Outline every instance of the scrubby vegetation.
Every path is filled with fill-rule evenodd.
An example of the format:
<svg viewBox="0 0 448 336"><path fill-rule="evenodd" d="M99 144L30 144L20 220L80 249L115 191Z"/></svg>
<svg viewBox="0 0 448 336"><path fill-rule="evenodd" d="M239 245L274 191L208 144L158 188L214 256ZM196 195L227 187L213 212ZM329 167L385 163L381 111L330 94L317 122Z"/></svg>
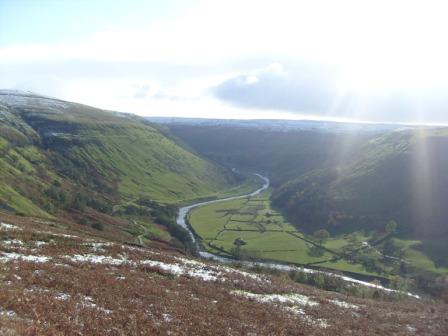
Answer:
<svg viewBox="0 0 448 336"><path fill-rule="evenodd" d="M64 223L3 215L0 231L0 329L4 334L36 335L64 334L115 335L132 334L163 335L172 334L215 335L218 330L237 335L250 334L326 335L330 334L389 335L444 335L448 327L447 306L436 302L403 297L397 298L382 292L377 295L363 295L371 290L356 286L345 294L327 291L293 281L281 271L262 273L191 259L167 245L147 249L104 240L83 226L67 231ZM313 284L324 288L341 287L340 281L316 275L310 278ZM290 277L297 281L301 274L298 270Z"/></svg>

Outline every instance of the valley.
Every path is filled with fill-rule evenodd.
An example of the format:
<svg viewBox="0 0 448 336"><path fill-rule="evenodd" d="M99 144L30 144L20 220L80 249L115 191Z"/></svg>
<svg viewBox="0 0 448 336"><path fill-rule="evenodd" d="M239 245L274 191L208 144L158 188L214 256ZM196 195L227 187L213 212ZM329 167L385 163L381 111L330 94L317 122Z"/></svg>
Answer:
<svg viewBox="0 0 448 336"><path fill-rule="evenodd" d="M440 243L446 236L441 192L447 181L441 169L445 164L442 144L445 140L445 130L441 128L368 129L364 132L357 129L308 128L306 123L290 121L276 124L229 121L195 121L173 118L163 124L177 136L207 157L226 166L238 167L250 171L260 171L271 179L271 188L262 199L235 200L193 209L189 221L207 251L229 257L245 260L265 260L317 267L362 276L372 276L389 281L397 276L411 277L411 282L426 283L427 279L443 279L447 272L445 252L446 244ZM413 207L422 189L433 195L435 212L431 215L428 209ZM428 223L417 224L415 210L422 211ZM431 169L431 182L421 186L424 171L429 176L427 168ZM427 154L426 168L418 157L423 151ZM323 232L327 236L320 242L315 235ZM276 214L271 218L265 218L266 213ZM282 226L271 227L275 220ZM387 228L392 222L393 231ZM435 184L436 177L440 184Z"/></svg>
<svg viewBox="0 0 448 336"><path fill-rule="evenodd" d="M443 242L445 228L439 220L444 211L437 212L424 236L417 236L412 223L405 222L410 197L397 200L397 191L409 196L405 180L396 176L408 177L409 154L420 147L412 130L397 130L386 127L373 127L365 132L356 127L339 126L333 132L329 124L295 125L283 121L266 130L266 123L233 123L154 124L140 117L100 109L23 92L0 91L0 253L1 277L0 330L19 330L19 334L99 331L119 335L135 329L124 316L135 314L137 323L156 325L154 332L180 332L179 326L188 321L203 334L214 334L217 314L232 324L236 320L245 322L234 326L236 335L248 330L274 331L280 320L282 330L292 330L298 325L309 334L321 335L338 329L378 333L380 329L405 335L414 330L437 336L448 325L438 317L445 312L447 296L445 257L439 253L446 245L434 243L437 237ZM441 152L445 134L442 130L424 130L432 146L430 158ZM334 305L343 309L359 305L367 309L343 319L335 315ZM433 317L439 319L432 330L421 321L431 319L424 311L426 303L433 304ZM391 303L398 313L393 318L401 321L388 327L380 314L390 312ZM242 304L259 316L246 321L235 307ZM280 318L274 324L263 326L267 312ZM64 316L76 316L83 326L66 320L62 325L58 321ZM80 307L94 314L100 323L93 323ZM194 296L205 302L202 309L196 310L196 299L186 299ZM175 297L182 298L182 309L172 303ZM445 181L442 177L436 192L441 195ZM425 318L416 320L409 307ZM353 326L358 317L362 320L363 326ZM114 319L114 330L109 329L111 315ZM224 307L232 307L233 311L222 314ZM197 311L197 319L189 315L189 311ZM437 169L443 169L444 160L438 162ZM206 314L209 328L202 326ZM140 288L151 288L147 295ZM247 330L246 322L255 326ZM112 295L119 303L109 300Z"/></svg>
<svg viewBox="0 0 448 336"><path fill-rule="evenodd" d="M354 232L349 235L342 235L326 238L322 244L311 235L306 235L287 222L283 216L271 208L269 199L270 189L260 195L219 202L209 205L203 205L193 208L187 216L189 224L199 238L199 243L206 251L219 256L244 260L278 262L306 267L315 267L322 269L345 272L352 275L370 276L379 279L389 279L391 269L380 272L373 270L367 270L361 263L356 261L355 254L360 252L371 251L379 255L382 253L366 242L373 239L375 233ZM403 255L399 260L407 264L418 265L422 270L432 271L443 274L448 271L445 267L436 268L430 258L418 250L419 241L413 241L394 238L394 243L403 247ZM360 251L345 255L347 248L353 243L358 244Z"/></svg>
<svg viewBox="0 0 448 336"><path fill-rule="evenodd" d="M201 238L200 243L208 252L222 256L245 260L261 260L291 264L307 267L320 267L349 272L370 275L375 274L365 271L361 265L345 263L337 259L340 254L340 250L348 241L342 237L328 239L322 246L326 250L315 252L321 249L320 245L309 238L285 220L283 216L271 208L269 198L270 190L259 195L234 200L219 202L212 205L201 206L192 210L188 217L188 221L196 234ZM359 234L358 239L368 239Z"/></svg>
<svg viewBox="0 0 448 336"><path fill-rule="evenodd" d="M0 0L0 336L448 336L448 50L446 40L448 3L441 1L303 1L280 0L210 1Z"/></svg>

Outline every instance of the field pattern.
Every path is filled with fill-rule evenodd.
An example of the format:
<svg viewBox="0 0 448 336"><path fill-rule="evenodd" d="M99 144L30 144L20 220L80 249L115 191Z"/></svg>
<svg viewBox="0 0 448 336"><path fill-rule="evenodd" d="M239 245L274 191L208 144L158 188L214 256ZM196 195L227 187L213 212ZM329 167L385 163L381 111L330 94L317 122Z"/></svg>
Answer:
<svg viewBox="0 0 448 336"><path fill-rule="evenodd" d="M201 237L204 248L213 253L223 255L235 254L239 240L241 245L238 252L252 257L309 265L318 264L332 259L334 255L328 251L319 256L313 256L310 250L315 244L307 239L289 223L276 211L271 208L269 198L270 190L255 196L217 203L193 209L189 215L189 221L198 236Z"/></svg>
<svg viewBox="0 0 448 336"><path fill-rule="evenodd" d="M280 214L271 208L269 197L271 192L268 190L256 196L216 203L193 209L189 215L188 220L196 233L200 237L200 241L206 250L217 255L254 259L260 259L311 266L317 266L335 270L367 275L386 277L392 271L392 267L386 265L381 272L366 268L354 260L367 250L382 254L375 247L363 242L374 241L371 233L355 232L350 235L342 235L331 237L321 245L312 238L299 231ZM402 260L406 264L411 264L423 270L442 273L447 270L442 268L436 269L428 257L411 246L405 246L407 241L395 239L396 245L403 249ZM348 255L346 249L354 239L360 247Z"/></svg>

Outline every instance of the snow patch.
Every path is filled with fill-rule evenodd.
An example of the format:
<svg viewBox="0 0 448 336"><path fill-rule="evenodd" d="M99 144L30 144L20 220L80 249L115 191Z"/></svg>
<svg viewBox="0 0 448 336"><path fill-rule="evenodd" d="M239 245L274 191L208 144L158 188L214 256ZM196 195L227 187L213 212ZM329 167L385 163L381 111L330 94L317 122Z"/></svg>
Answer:
<svg viewBox="0 0 448 336"><path fill-rule="evenodd" d="M1 222L0 225L0 229L3 230L7 230L5 231L12 230L20 230L22 229L18 227L18 226Z"/></svg>
<svg viewBox="0 0 448 336"><path fill-rule="evenodd" d="M61 292L57 294L56 293L55 298L56 300L65 301L69 300L71 297L71 295Z"/></svg>
<svg viewBox="0 0 448 336"><path fill-rule="evenodd" d="M170 264L158 261L146 260L139 263L143 265L148 265L152 267L157 267L164 271L177 276L185 275L194 278L198 278L204 281L214 281L218 280L220 273L207 268L200 264L192 263L190 265L194 265L197 267L189 267L185 265L175 264Z"/></svg>
<svg viewBox="0 0 448 336"><path fill-rule="evenodd" d="M12 318L14 318L18 315L12 310L8 310L0 308L0 316L3 317Z"/></svg>
<svg viewBox="0 0 448 336"><path fill-rule="evenodd" d="M335 305L341 308L350 309L359 309L359 306L354 304L349 303L342 301L336 300L337 299L328 301Z"/></svg>
<svg viewBox="0 0 448 336"><path fill-rule="evenodd" d="M262 303L270 303L291 304L305 306L316 306L320 303L313 301L307 296L295 293L287 294L258 294L239 290L231 291L232 294L255 300Z"/></svg>
<svg viewBox="0 0 448 336"><path fill-rule="evenodd" d="M30 288L26 288L24 289L24 293L28 294L30 293L34 294L36 293L40 294L47 293L50 291L46 288L43 288L35 286L31 286Z"/></svg>
<svg viewBox="0 0 448 336"><path fill-rule="evenodd" d="M21 240L13 239L12 240L8 240L2 241L2 244L10 246L23 246L24 244Z"/></svg>
<svg viewBox="0 0 448 336"><path fill-rule="evenodd" d="M258 302L267 304L271 304L285 311L294 315L298 316L307 323L322 328L327 328L329 325L325 319L315 319L311 317L306 314L302 307L307 306L315 306L319 305L319 303L310 299L310 298L304 295L295 293L285 294L258 294L239 290L230 291L232 294L254 300Z"/></svg>
<svg viewBox="0 0 448 336"><path fill-rule="evenodd" d="M95 303L93 298L89 296L84 296L82 304L81 303L82 307L95 309L105 313L106 314L111 314L113 311L99 306Z"/></svg>
<svg viewBox="0 0 448 336"><path fill-rule="evenodd" d="M180 261L185 265L196 268L197 271L203 270L207 270L210 274L213 273L213 275L218 276L224 273L233 274L238 274L251 279L258 282L271 283L268 279L262 277L256 274L250 273L221 265L217 266L208 265L202 262L196 260L183 258L179 257L174 258ZM225 278L221 278L222 281L225 281Z"/></svg>
<svg viewBox="0 0 448 336"><path fill-rule="evenodd" d="M172 321L172 318L170 314L165 313L163 314L162 315L164 322L167 322L168 323Z"/></svg>
<svg viewBox="0 0 448 336"><path fill-rule="evenodd" d="M36 247L40 247L43 246L48 245L48 243L44 241L35 241L34 243Z"/></svg>
<svg viewBox="0 0 448 336"><path fill-rule="evenodd" d="M95 252L105 252L105 247L109 247L114 245L113 243L109 242L92 242L88 243L85 243L82 245L90 247Z"/></svg>
<svg viewBox="0 0 448 336"><path fill-rule="evenodd" d="M88 263L98 264L109 265L121 265L127 263L127 261L126 260L113 258L109 256L95 255L91 254L83 255L76 254L78 255L68 256L64 256L64 258L68 259L73 262Z"/></svg>
<svg viewBox="0 0 448 336"><path fill-rule="evenodd" d="M6 262L14 260L27 261L27 262L44 263L49 261L52 259L49 257L45 256L25 255L17 253L12 252L10 253L2 252L2 256L0 256L0 262L6 263Z"/></svg>
<svg viewBox="0 0 448 336"><path fill-rule="evenodd" d="M328 322L324 319L314 319L310 316L306 314L304 310L298 306L293 306L289 307L290 306L282 308L286 311L294 315L297 315L308 324L322 328L326 328L330 326L329 325Z"/></svg>

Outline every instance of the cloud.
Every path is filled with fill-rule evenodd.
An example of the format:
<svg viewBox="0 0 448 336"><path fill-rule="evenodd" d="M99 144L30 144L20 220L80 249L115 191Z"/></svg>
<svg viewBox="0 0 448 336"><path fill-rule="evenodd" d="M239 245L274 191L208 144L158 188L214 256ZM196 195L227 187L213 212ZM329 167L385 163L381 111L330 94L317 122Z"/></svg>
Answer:
<svg viewBox="0 0 448 336"><path fill-rule="evenodd" d="M362 92L345 88L341 86L343 74L335 69L319 65L301 64L290 64L284 67L279 62L251 73L245 73L226 80L211 89L212 94L222 101L238 107L276 111L284 111L304 115L365 121L386 122L426 123L448 123L448 87L441 86L422 89L405 89L384 91Z"/></svg>
<svg viewBox="0 0 448 336"><path fill-rule="evenodd" d="M147 84L140 86L137 90L134 96L135 98L140 99L146 98L150 92L150 88Z"/></svg>
<svg viewBox="0 0 448 336"><path fill-rule="evenodd" d="M0 87L31 90L44 94L103 107L145 114L158 112L184 114L200 110L212 117L225 117L223 110L234 116L238 110L241 118L252 115L321 117L379 121L434 122L448 122L446 115L448 94L441 84L448 83L448 69L445 65L448 57L448 47L442 43L448 23L444 16L446 5L438 6L421 0L419 6L405 0L391 2L386 0L367 1L345 0L335 2L330 0L304 1L285 0L267 1L244 1L230 0L223 2L198 1L193 5L188 2L188 10L180 10L154 20L148 19L145 10L138 8L143 20L110 20L75 37L56 40L43 38L33 44L21 42L0 42ZM358 88L374 90L367 95ZM409 88L409 84L419 86L417 90ZM42 31L36 31L39 36L46 37ZM407 88L402 93L397 88Z"/></svg>
<svg viewBox="0 0 448 336"><path fill-rule="evenodd" d="M330 109L333 97L337 94L336 81L334 72L329 68L305 65L296 67L286 71L281 63L275 63L253 73L245 74L229 79L212 89L213 94L220 99L235 105L244 107L277 110L281 110L322 114L322 111L327 111Z"/></svg>

